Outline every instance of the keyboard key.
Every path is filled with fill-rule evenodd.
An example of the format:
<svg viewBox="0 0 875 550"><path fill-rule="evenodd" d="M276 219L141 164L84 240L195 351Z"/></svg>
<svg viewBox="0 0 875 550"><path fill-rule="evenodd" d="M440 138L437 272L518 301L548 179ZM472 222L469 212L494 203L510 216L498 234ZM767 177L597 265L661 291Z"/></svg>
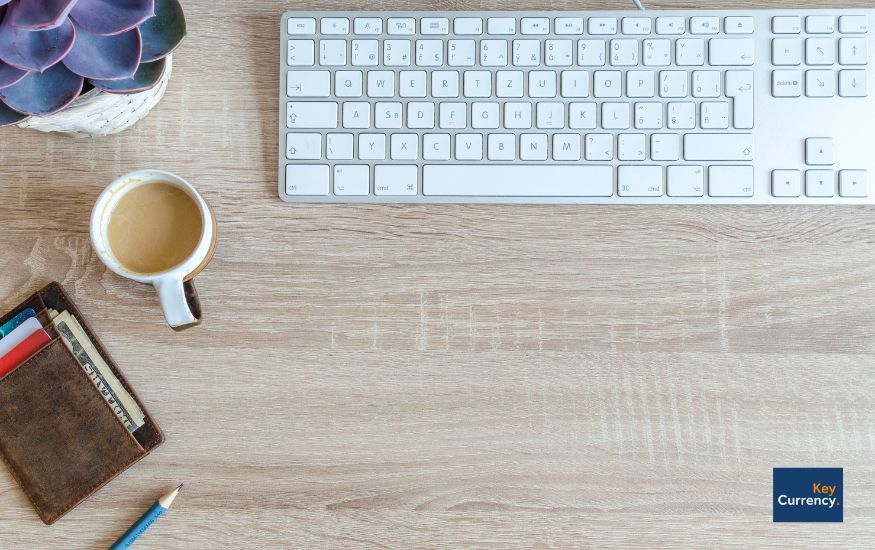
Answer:
<svg viewBox="0 0 875 550"><path fill-rule="evenodd" d="M494 161L511 161L516 159L515 150L516 136L513 134L490 134L488 137L488 159ZM579 143L580 136L575 134ZM578 158L574 160L579 160L579 151ZM556 150L554 147L554 156Z"/></svg>
<svg viewBox="0 0 875 550"><path fill-rule="evenodd" d="M428 160L432 160L445 161L450 159L450 134L423 134L423 159Z"/></svg>
<svg viewBox="0 0 875 550"><path fill-rule="evenodd" d="M292 160L317 160L321 158L321 134L315 133L290 133L286 135L286 158Z"/></svg>
<svg viewBox="0 0 875 550"><path fill-rule="evenodd" d="M337 71L335 74L335 96L345 98L356 98L363 96L362 71Z"/></svg>
<svg viewBox="0 0 875 550"><path fill-rule="evenodd" d="M587 134L585 140L585 159L589 161L609 161L613 159L613 135L609 134Z"/></svg>
<svg viewBox="0 0 875 550"><path fill-rule="evenodd" d="M799 66L802 62L802 40L795 38L777 38L772 41L772 64L782 66Z"/></svg>
<svg viewBox="0 0 875 550"><path fill-rule="evenodd" d="M675 161L679 160L680 138L679 134L653 134L651 137L651 159L655 161Z"/></svg>
<svg viewBox="0 0 875 550"><path fill-rule="evenodd" d="M658 17L656 21L656 33L662 35L683 35L686 31L685 17L670 16L672 17Z"/></svg>
<svg viewBox="0 0 875 550"><path fill-rule="evenodd" d="M830 34L835 32L835 17L830 15L824 15L822 16L808 16L806 19L806 31L811 34Z"/></svg>
<svg viewBox="0 0 875 550"><path fill-rule="evenodd" d="M402 116L402 103L398 102L376 102L374 112L374 127L380 129L398 129L402 128L403 119Z"/></svg>
<svg viewBox="0 0 875 550"><path fill-rule="evenodd" d="M800 34L802 29L802 21L800 16L777 16L772 18L772 29L774 34Z"/></svg>
<svg viewBox="0 0 875 550"><path fill-rule="evenodd" d="M805 140L806 163L809 165L834 165L833 142L832 138L809 138Z"/></svg>
<svg viewBox="0 0 875 550"><path fill-rule="evenodd" d="M560 35L582 35L584 30L584 22L583 18L577 17L557 17L555 20L555 34Z"/></svg>
<svg viewBox="0 0 875 550"><path fill-rule="evenodd" d="M727 34L753 34L754 30L754 22L753 17L743 16L732 16L725 18L724 27L724 32Z"/></svg>
<svg viewBox="0 0 875 550"><path fill-rule="evenodd" d="M840 196L845 197L862 198L868 196L868 173L864 170L842 170L839 175L839 192Z"/></svg>
<svg viewBox="0 0 875 550"><path fill-rule="evenodd" d="M315 42L312 40L289 40L287 44L287 64L290 66L312 66L315 61Z"/></svg>
<svg viewBox="0 0 875 550"><path fill-rule="evenodd" d="M754 64L754 39L710 39L709 44L709 59L711 65L745 66Z"/></svg>
<svg viewBox="0 0 875 550"><path fill-rule="evenodd" d="M423 194L429 196L564 197L608 197L613 195L613 169L609 166L553 165L493 165L478 164L474 165L426 165L423 169ZM531 185L536 180L539 185Z"/></svg>
<svg viewBox="0 0 875 550"><path fill-rule="evenodd" d="M458 35L480 35L483 31L483 22L481 18L475 18L457 17L454 21L454 33Z"/></svg>
<svg viewBox="0 0 875 550"><path fill-rule="evenodd" d="M368 165L336 165L334 169L333 186L335 195L354 195L362 196L370 194L370 169Z"/></svg>
<svg viewBox="0 0 875 550"><path fill-rule="evenodd" d="M411 40L406 40L394 39L388 40L383 41L383 49L384 53L383 60L385 66L409 66L411 63Z"/></svg>
<svg viewBox="0 0 875 550"><path fill-rule="evenodd" d="M835 63L835 50L834 41L830 38L810 38L806 40L806 63L810 65L831 65Z"/></svg>
<svg viewBox="0 0 875 550"><path fill-rule="evenodd" d="M586 67L604 66L606 63L606 42L602 40L578 40L578 65Z"/></svg>
<svg viewBox="0 0 875 550"><path fill-rule="evenodd" d="M634 18L628 17L622 19L622 32L626 35L649 35L652 30L652 20L649 18L642 18L636 17Z"/></svg>
<svg viewBox="0 0 875 550"><path fill-rule="evenodd" d="M696 166L669 166L667 169L667 195L674 197L702 197L704 193L704 170L702 166Z"/></svg>
<svg viewBox="0 0 875 550"><path fill-rule="evenodd" d="M865 38L841 38L839 41L839 63L842 65L866 65L868 61L867 43Z"/></svg>
<svg viewBox="0 0 875 550"><path fill-rule="evenodd" d="M358 137L358 148L359 158L363 160L384 160L386 157L386 134L362 133Z"/></svg>
<svg viewBox="0 0 875 550"><path fill-rule="evenodd" d="M375 98L394 97L395 93L395 73L392 71L367 71L368 89L368 97Z"/></svg>
<svg viewBox="0 0 875 550"><path fill-rule="evenodd" d="M655 197L662 196L664 192L663 179L663 170L661 166L620 166L618 169L618 196Z"/></svg>
<svg viewBox="0 0 875 550"><path fill-rule="evenodd" d="M449 34L449 18L440 18L430 17L428 18L422 18L420 24L420 32L424 35L445 35Z"/></svg>
<svg viewBox="0 0 875 550"><path fill-rule="evenodd" d="M349 33L349 20L346 18L321 18L320 32L324 35L345 35Z"/></svg>
<svg viewBox="0 0 875 550"><path fill-rule="evenodd" d="M478 134L461 133L456 135L455 145L456 159L466 161L482 160L483 154L483 134ZM546 146L544 146L544 153L546 154Z"/></svg>
<svg viewBox="0 0 875 550"><path fill-rule="evenodd" d="M387 30L389 35L414 35L416 31L416 20L413 18L389 18L387 22Z"/></svg>
<svg viewBox="0 0 875 550"><path fill-rule="evenodd" d="M729 105L725 102L703 102L701 105L701 128L706 129L725 129L729 128Z"/></svg>
<svg viewBox="0 0 875 550"><path fill-rule="evenodd" d="M337 128L338 124L338 104L335 102L287 102L287 127L290 129L330 129Z"/></svg>
<svg viewBox="0 0 875 550"><path fill-rule="evenodd" d="M295 71L287 71L287 96L292 97L328 97L331 91L330 86L330 71L317 71L297 70Z"/></svg>
<svg viewBox="0 0 875 550"><path fill-rule="evenodd" d="M754 190L754 171L752 166L710 166L708 176L708 188L709 196L714 197L752 197Z"/></svg>
<svg viewBox="0 0 875 550"><path fill-rule="evenodd" d="M827 98L835 96L835 82L836 78L835 73L831 70L808 70L806 73L806 96L811 97Z"/></svg>
<svg viewBox="0 0 875 550"><path fill-rule="evenodd" d="M807 170L805 177L805 194L809 197L831 197L835 196L835 174L833 170Z"/></svg>
<svg viewBox="0 0 875 550"><path fill-rule="evenodd" d="M843 97L865 97L868 95L867 84L867 72L864 70L842 70L839 74L839 95Z"/></svg>
<svg viewBox="0 0 875 550"><path fill-rule="evenodd" d="M444 61L443 54L443 42L440 40L416 40L416 65L427 67L438 67L442 66Z"/></svg>
<svg viewBox="0 0 875 550"><path fill-rule="evenodd" d="M316 165L294 164L292 165L287 165L285 171L285 191L287 195L308 195L315 196L328 195L329 191L329 184L330 170L328 165Z"/></svg>
<svg viewBox="0 0 875 550"><path fill-rule="evenodd" d="M508 49L508 40L480 40L480 64L485 67L500 67L507 66L509 58Z"/></svg>
<svg viewBox="0 0 875 550"><path fill-rule="evenodd" d="M529 17L521 19L521 33L525 35L544 35L549 34L549 27L550 29L549 19L545 17L537 17L535 18Z"/></svg>
<svg viewBox="0 0 875 550"><path fill-rule="evenodd" d="M776 70L772 72L772 95L775 97L800 97L802 94L802 72L798 70Z"/></svg>
<svg viewBox="0 0 875 550"><path fill-rule="evenodd" d="M597 106L595 103L569 103L569 128L574 129L592 130L596 128Z"/></svg>
<svg viewBox="0 0 875 550"><path fill-rule="evenodd" d="M326 137L326 158L330 160L349 160L353 158L353 146L354 138L353 134L347 133L329 133Z"/></svg>
<svg viewBox="0 0 875 550"><path fill-rule="evenodd" d="M367 102L345 102L342 107L343 115L343 127L347 129L365 129L370 127L370 104Z"/></svg>
<svg viewBox="0 0 875 550"><path fill-rule="evenodd" d="M733 127L739 129L752 129L754 124L754 76L753 71L726 71L726 96L733 98Z"/></svg>
<svg viewBox="0 0 875 550"><path fill-rule="evenodd" d="M693 97L702 98L715 98L720 97L722 88L722 75L720 71L701 70L699 71L694 71L692 80L693 84L692 93Z"/></svg>
<svg viewBox="0 0 875 550"><path fill-rule="evenodd" d="M311 35L315 34L316 22L314 18L290 18L287 22L287 31L289 35Z"/></svg>
<svg viewBox="0 0 875 550"><path fill-rule="evenodd" d="M848 15L839 17L839 29L842 34L864 34L868 32L869 24L868 16L862 15Z"/></svg>
<svg viewBox="0 0 875 550"><path fill-rule="evenodd" d="M553 160L562 161L579 161L581 158L581 138L580 134L554 134L552 148L553 156Z"/></svg>
<svg viewBox="0 0 875 550"><path fill-rule="evenodd" d="M776 197L799 197L802 191L801 180L801 174L799 170L790 170L784 169L782 170L774 170L772 173L772 195Z"/></svg>
<svg viewBox="0 0 875 550"><path fill-rule="evenodd" d="M615 39L610 41L611 61L611 66L634 66L639 64L640 45L638 39Z"/></svg>
<svg viewBox="0 0 875 550"><path fill-rule="evenodd" d="M418 191L418 168L414 165L376 165L374 172L374 194L383 196L390 195L416 195Z"/></svg>
<svg viewBox="0 0 875 550"><path fill-rule="evenodd" d="M320 40L320 65L325 66L341 66L346 64L346 50L347 42L344 40Z"/></svg>
<svg viewBox="0 0 875 550"><path fill-rule="evenodd" d="M491 35L512 35L516 33L516 21L513 17L507 18L500 18L494 17L487 20L487 33Z"/></svg>
<svg viewBox="0 0 875 550"><path fill-rule="evenodd" d="M646 160L646 148L647 136L644 134L619 134L617 142L617 158L622 161L642 161Z"/></svg>
<svg viewBox="0 0 875 550"><path fill-rule="evenodd" d="M474 66L476 57L476 41L472 40L450 40L448 43L448 51L449 65L456 67L467 67Z"/></svg>
<svg viewBox="0 0 875 550"><path fill-rule="evenodd" d="M643 46L644 51L643 58L645 66L669 66L671 63L671 41L666 39L653 39L649 40L645 40Z"/></svg>
<svg viewBox="0 0 875 550"><path fill-rule="evenodd" d="M702 35L718 34L720 27L720 18L715 16L702 16L698 17L692 17L690 20L690 30L691 34Z"/></svg>
<svg viewBox="0 0 875 550"><path fill-rule="evenodd" d="M393 160L417 160L418 156L418 135L410 133L397 133L391 135L390 144L390 158Z"/></svg>
<svg viewBox="0 0 875 550"><path fill-rule="evenodd" d="M377 17L371 17L367 18L355 18L354 23L354 30L355 34L364 35L380 35L383 31L382 19Z"/></svg>
<svg viewBox="0 0 875 550"><path fill-rule="evenodd" d="M680 66L702 66L705 62L704 55L705 45L705 41L701 39L678 39L676 42L676 64Z"/></svg>
<svg viewBox="0 0 875 550"><path fill-rule="evenodd" d="M706 134L686 134L684 138L684 159L691 161L752 161L754 157L754 138L752 134L738 134L734 133L714 134Z"/></svg>
<svg viewBox="0 0 875 550"><path fill-rule="evenodd" d="M588 23L589 34L594 36L601 35L612 35L617 34L618 27L616 18L590 17Z"/></svg>
<svg viewBox="0 0 875 550"><path fill-rule="evenodd" d="M352 40L352 66L377 66L379 63L379 40Z"/></svg>
<svg viewBox="0 0 875 550"><path fill-rule="evenodd" d="M546 134L520 134L520 159L524 161L543 161L547 160L547 146L548 140Z"/></svg>
<svg viewBox="0 0 875 550"><path fill-rule="evenodd" d="M572 66L574 57L573 54L573 40L547 40L545 46L545 64L550 67L563 66Z"/></svg>

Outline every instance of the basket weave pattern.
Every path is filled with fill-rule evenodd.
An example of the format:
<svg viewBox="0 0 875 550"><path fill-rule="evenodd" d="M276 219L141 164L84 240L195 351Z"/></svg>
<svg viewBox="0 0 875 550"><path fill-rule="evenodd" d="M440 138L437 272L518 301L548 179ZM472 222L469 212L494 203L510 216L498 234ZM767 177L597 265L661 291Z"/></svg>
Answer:
<svg viewBox="0 0 875 550"><path fill-rule="evenodd" d="M166 58L166 68L159 82L152 88L143 92L131 94L113 94L94 89L81 96L65 110L46 117L31 117L17 125L22 128L30 128L46 132L58 132L77 137L92 137L109 135L120 132L132 126L144 117L163 98L172 70L172 55Z"/></svg>

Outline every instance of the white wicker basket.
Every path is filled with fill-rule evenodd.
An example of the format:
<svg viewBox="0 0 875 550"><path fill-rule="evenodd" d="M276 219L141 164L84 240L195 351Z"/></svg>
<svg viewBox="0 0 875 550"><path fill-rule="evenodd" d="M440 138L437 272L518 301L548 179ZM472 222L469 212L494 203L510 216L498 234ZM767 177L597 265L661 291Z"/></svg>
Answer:
<svg viewBox="0 0 875 550"><path fill-rule="evenodd" d="M132 126L144 117L163 98L172 70L172 55L167 55L165 71L159 82L150 90L132 94L115 94L93 89L74 101L67 109L46 117L31 117L17 125L22 128L29 128L47 132L57 132L76 137L90 137L103 136L120 132Z"/></svg>

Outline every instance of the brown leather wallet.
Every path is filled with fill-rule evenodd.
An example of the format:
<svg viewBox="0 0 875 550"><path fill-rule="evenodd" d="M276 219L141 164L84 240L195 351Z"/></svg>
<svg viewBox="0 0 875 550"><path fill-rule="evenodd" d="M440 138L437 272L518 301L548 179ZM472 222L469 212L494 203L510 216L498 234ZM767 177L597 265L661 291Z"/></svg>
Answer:
<svg viewBox="0 0 875 550"><path fill-rule="evenodd" d="M52 282L0 319L0 326L22 309L32 307L45 326L48 318L46 309L67 310L77 319L104 360L145 414L145 423L133 432L129 432L54 329L47 328L51 341L0 380L0 455L44 523L51 524L131 465L145 456L164 441L164 434L59 283Z"/></svg>

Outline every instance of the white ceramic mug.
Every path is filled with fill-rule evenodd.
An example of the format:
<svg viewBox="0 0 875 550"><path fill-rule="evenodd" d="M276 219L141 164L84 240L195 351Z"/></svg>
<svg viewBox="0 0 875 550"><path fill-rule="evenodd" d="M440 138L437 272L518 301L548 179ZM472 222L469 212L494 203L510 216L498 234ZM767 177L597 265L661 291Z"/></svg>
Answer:
<svg viewBox="0 0 875 550"><path fill-rule="evenodd" d="M120 276L139 282L153 285L157 291L166 321L176 331L200 324L201 308L192 279L203 269L212 258L217 241L216 221L210 206L191 184L175 174L158 170L140 170L122 176L111 183L99 196L92 212L90 228L92 244L99 257L108 268ZM162 272L146 274L127 270L114 256L109 244L108 231L109 220L119 199L132 189L140 185L159 182L175 186L185 192L197 205L203 221L200 239L194 251L187 259L175 266Z"/></svg>

